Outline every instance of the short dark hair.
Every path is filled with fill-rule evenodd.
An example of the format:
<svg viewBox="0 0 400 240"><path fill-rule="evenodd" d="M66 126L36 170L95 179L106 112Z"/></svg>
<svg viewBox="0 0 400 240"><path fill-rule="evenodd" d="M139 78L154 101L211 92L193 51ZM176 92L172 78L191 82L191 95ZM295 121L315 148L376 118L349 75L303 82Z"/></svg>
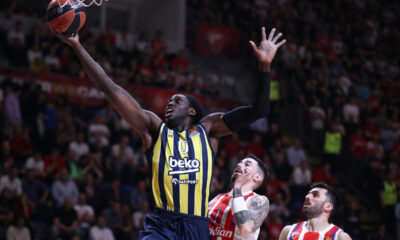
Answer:
<svg viewBox="0 0 400 240"><path fill-rule="evenodd" d="M250 158L256 161L260 170L261 170L264 177L263 176L263 181L261 183L258 187L263 186L265 182L267 179L269 175L269 172L267 167L263 161L259 158L253 154L250 153L245 156L245 158Z"/></svg>
<svg viewBox="0 0 400 240"><path fill-rule="evenodd" d="M202 119L204 115L204 111L202 106L198 100L193 96L188 94L184 94L184 96L188 99L190 107L195 109L196 113L194 117L193 118L193 123L196 124Z"/></svg>
<svg viewBox="0 0 400 240"><path fill-rule="evenodd" d="M327 190L326 196L327 196L329 202L333 204L333 209L331 213L332 216L334 212L338 207L340 203L340 199L338 193L329 185L323 182L316 182L312 184L311 183L310 189L317 188L322 188Z"/></svg>

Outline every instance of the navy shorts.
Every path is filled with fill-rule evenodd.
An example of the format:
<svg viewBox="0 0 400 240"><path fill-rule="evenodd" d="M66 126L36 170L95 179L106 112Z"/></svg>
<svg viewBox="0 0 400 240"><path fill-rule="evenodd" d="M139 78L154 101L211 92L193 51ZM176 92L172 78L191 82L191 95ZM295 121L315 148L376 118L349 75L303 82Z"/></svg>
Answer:
<svg viewBox="0 0 400 240"><path fill-rule="evenodd" d="M153 213L147 215L144 220L144 228L139 234L139 240L164 240L166 239L171 240L205 240L209 239L209 219L205 217L196 216L169 211L162 209L156 208Z"/></svg>

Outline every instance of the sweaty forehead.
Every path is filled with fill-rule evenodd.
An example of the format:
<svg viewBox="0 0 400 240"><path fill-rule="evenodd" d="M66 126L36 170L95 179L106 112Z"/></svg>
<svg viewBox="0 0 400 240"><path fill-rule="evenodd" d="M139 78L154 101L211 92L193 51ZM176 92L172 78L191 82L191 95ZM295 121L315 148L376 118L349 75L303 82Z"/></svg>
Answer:
<svg viewBox="0 0 400 240"><path fill-rule="evenodd" d="M257 163L254 159L250 158L246 158L241 161L243 163L247 163L251 165L256 165Z"/></svg>
<svg viewBox="0 0 400 240"><path fill-rule="evenodd" d="M181 99L185 101L185 100L188 101L185 95L181 94L175 94L169 98L168 101L170 100Z"/></svg>
<svg viewBox="0 0 400 240"><path fill-rule="evenodd" d="M327 192L327 190L323 188L314 188L310 190L309 193L318 192L320 196L325 195Z"/></svg>

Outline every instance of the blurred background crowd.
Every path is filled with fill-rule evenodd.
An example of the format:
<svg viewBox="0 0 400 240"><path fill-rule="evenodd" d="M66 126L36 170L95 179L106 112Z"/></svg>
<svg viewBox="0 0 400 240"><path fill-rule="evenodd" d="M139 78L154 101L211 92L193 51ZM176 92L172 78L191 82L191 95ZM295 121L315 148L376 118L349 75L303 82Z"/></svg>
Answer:
<svg viewBox="0 0 400 240"><path fill-rule="evenodd" d="M269 216L262 226L259 239L277 239L283 226L303 219L301 209L307 188L313 181L323 181L335 187L343 199L332 220L355 239L400 239L400 119L399 104L400 2L391 0L385 2L361 0L312 1L298 0L239 0L231 1L187 0L187 49L170 54L162 31L151 33L136 33L136 39L126 30L117 31L110 27L95 35L86 27L80 34L80 39L87 50L117 83L185 91L208 97L218 97L225 89L217 82L211 82L202 75L201 68L191 66L188 55L196 56L194 27L198 24L227 27L236 31L240 36L238 64L244 65L249 71L256 72L256 63L248 44L249 39L259 39L260 27L275 28L284 33L287 43L278 53L272 67L275 92L271 92L271 110L267 120L259 120L247 128L222 140L213 173L212 196L230 189L230 175L236 164L249 152L263 159L271 175L259 192L267 195L271 203ZM26 30L17 16L43 17L43 8L21 1L0 2L0 67L2 71L0 94L0 239L136 239L144 217L153 207L148 163L141 146L141 140L109 105L91 107L82 102L72 104L63 94L51 99L36 81L36 73L53 73L84 78L85 74L72 50L53 36L44 22ZM13 72L17 69L29 70L32 74L30 81L21 81Z"/></svg>

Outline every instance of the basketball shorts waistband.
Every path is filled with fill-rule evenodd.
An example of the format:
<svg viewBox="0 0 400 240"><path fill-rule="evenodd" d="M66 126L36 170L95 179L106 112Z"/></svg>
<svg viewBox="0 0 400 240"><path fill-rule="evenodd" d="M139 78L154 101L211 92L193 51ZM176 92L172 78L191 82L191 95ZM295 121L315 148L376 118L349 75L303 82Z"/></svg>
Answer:
<svg viewBox="0 0 400 240"><path fill-rule="evenodd" d="M152 212L155 214L162 216L171 220L185 219L186 220L193 222L201 223L205 223L208 224L209 222L209 218L200 216L182 213L176 212L158 208L154 208L156 209Z"/></svg>

